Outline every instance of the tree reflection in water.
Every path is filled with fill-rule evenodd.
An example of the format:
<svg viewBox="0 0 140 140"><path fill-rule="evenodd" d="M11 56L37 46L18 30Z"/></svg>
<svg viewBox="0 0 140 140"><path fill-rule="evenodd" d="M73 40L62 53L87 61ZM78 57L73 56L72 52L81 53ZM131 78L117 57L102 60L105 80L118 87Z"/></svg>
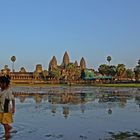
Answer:
<svg viewBox="0 0 140 140"><path fill-rule="evenodd" d="M66 120L69 114L69 107L68 106L64 106L63 109L63 113Z"/></svg>
<svg viewBox="0 0 140 140"><path fill-rule="evenodd" d="M135 96L121 93L115 93L111 92L111 94L109 93L103 93L99 94L91 93L83 93L85 92L77 93L66 93L68 92L60 93L40 93L42 94L36 93L21 93L15 92L17 93L14 93L16 98L18 98L21 103L23 103L27 100L26 99L30 98L34 100L36 104L41 104L42 102L43 101L50 104L50 110L53 114L54 115L57 111L57 107L58 105L62 105L62 113L66 119L69 115L71 110L71 105L79 105L80 108L78 109L83 113L85 112L86 108L85 104L90 103L90 102L94 103L95 100L98 100L98 104L102 104L102 105L106 104L107 113L111 115L113 111L114 103L117 103L118 107L123 108L126 106L128 100L131 99L135 98L136 105L137 104L140 108L140 98L139 96Z"/></svg>
<svg viewBox="0 0 140 140"><path fill-rule="evenodd" d="M49 87L35 88L27 89L26 92L14 93L16 98L17 112L14 125L19 127L19 123L26 127L21 131L17 128L19 133L15 136L27 136L31 135L31 139L67 139L67 140L72 139L80 140L81 139L90 139L88 140L97 139L108 139L111 135L110 131L119 137L123 135L117 132L140 132L139 122L140 100L140 90L135 89L117 88L112 88L78 87L72 87ZM60 138L52 137L61 135L61 134L64 136ZM27 128L26 124L29 124ZM31 131L33 133L27 133ZM50 137L43 137L48 136Z"/></svg>

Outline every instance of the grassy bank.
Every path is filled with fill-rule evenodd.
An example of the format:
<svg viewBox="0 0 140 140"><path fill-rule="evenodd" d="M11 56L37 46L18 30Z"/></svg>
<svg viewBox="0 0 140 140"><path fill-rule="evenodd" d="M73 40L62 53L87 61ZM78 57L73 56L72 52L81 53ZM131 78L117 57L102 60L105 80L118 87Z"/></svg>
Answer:
<svg viewBox="0 0 140 140"><path fill-rule="evenodd" d="M140 87L140 84L97 84L93 86L102 87Z"/></svg>
<svg viewBox="0 0 140 140"><path fill-rule="evenodd" d="M54 87L59 86L88 86L103 87L140 87L140 83L136 84L132 83L134 84L92 84L94 85L88 84L81 84L83 85L79 84L68 85L66 84L14 84L11 86L26 86L37 87L35 86L42 87L51 87L56 86Z"/></svg>

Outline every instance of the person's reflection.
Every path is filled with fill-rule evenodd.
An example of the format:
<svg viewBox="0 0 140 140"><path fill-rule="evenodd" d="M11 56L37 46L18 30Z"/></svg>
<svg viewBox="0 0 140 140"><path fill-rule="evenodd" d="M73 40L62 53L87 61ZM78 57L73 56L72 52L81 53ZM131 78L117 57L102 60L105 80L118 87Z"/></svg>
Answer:
<svg viewBox="0 0 140 140"><path fill-rule="evenodd" d="M69 114L69 107L68 106L64 106L63 109L63 113L66 120Z"/></svg>

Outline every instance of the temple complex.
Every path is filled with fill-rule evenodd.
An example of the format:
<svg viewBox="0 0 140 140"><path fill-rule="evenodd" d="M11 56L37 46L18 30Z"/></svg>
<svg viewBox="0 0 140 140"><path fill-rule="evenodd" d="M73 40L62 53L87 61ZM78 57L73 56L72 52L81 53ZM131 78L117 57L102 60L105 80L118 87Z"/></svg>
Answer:
<svg viewBox="0 0 140 140"><path fill-rule="evenodd" d="M57 60L55 56L53 56L49 63L49 65L48 70L44 70L41 64L37 64L35 67L35 69L33 72L29 72L23 67L21 67L19 71L11 71L6 64L3 69L1 71L0 75L9 75L11 78L12 84L22 83L23 84L40 84L45 83L52 84L50 83L57 84L62 84L60 83L66 84L64 83L68 84L77 83L75 84L81 83L85 83L87 79L92 80L92 82L95 82L95 80L93 80L94 70L92 69L87 69L85 59L82 57L79 64L78 63L76 59L75 62L71 62L70 59L68 52L66 51L64 54L62 61L63 62L59 65L58 66Z"/></svg>
<svg viewBox="0 0 140 140"><path fill-rule="evenodd" d="M81 70L86 68L86 63L83 57L82 58L80 62L80 66L79 66L77 61L73 62L70 62L70 58L68 53L67 50L64 54L61 65L59 65L57 64L57 60L55 56L54 55L50 61L48 70L43 70L43 68L41 64L37 64L35 67L35 69L33 72L29 72L23 67L21 67L19 71L14 71L14 72L9 69L7 65L5 65L3 69L2 69L0 74L3 75L9 75L13 84L20 83L26 83L30 84L41 83L65 83L71 80L76 80L80 79L81 75Z"/></svg>

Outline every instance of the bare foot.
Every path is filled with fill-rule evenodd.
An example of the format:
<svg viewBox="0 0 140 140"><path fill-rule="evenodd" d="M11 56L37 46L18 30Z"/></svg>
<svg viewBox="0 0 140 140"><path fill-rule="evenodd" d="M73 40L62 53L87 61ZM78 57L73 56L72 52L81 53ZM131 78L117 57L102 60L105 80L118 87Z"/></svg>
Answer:
<svg viewBox="0 0 140 140"><path fill-rule="evenodd" d="M10 134L11 133L6 133L4 136L6 140L7 140L11 137Z"/></svg>

